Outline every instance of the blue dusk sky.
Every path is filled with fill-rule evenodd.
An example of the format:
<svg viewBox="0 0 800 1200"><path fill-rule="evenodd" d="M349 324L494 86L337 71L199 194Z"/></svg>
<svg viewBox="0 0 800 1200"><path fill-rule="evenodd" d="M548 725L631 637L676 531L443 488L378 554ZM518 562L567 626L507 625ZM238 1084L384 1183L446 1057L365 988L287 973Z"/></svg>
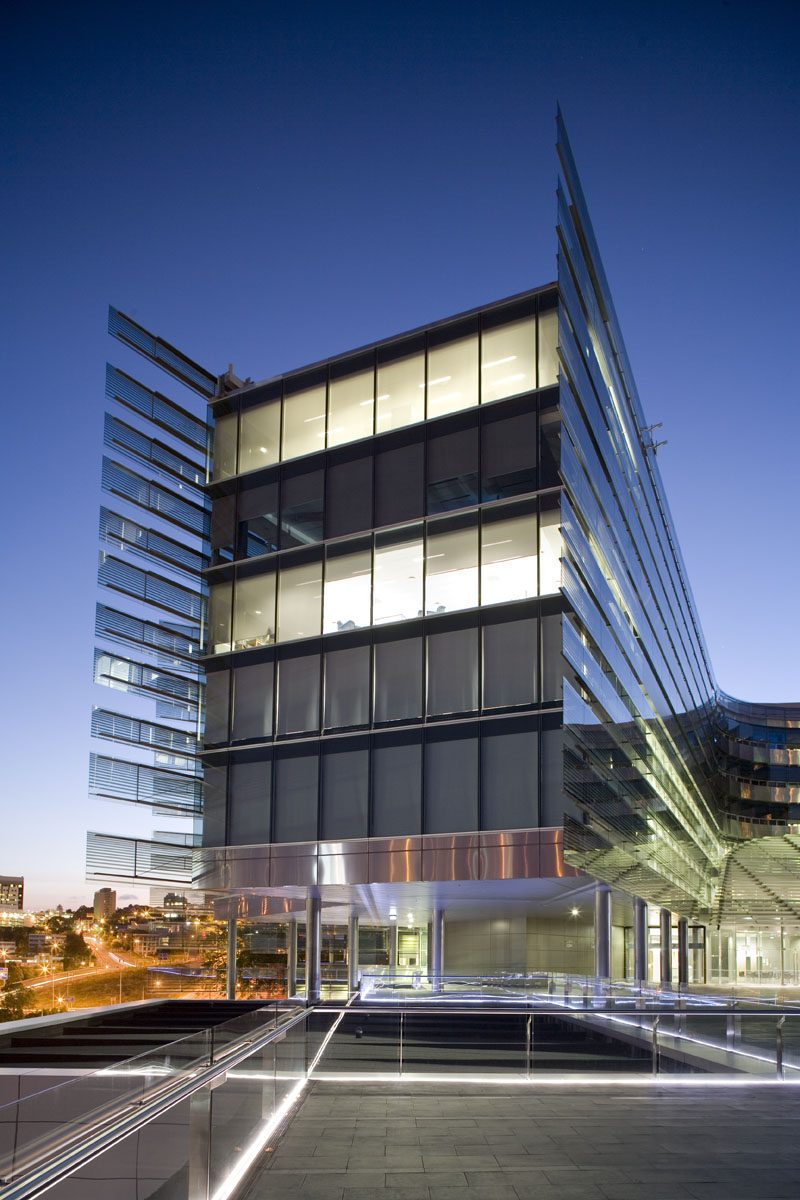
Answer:
<svg viewBox="0 0 800 1200"><path fill-rule="evenodd" d="M81 903L94 891L83 879L85 830L147 830L124 809L86 799L105 362L108 358L180 399L180 388L134 364L105 333L107 304L113 304L211 369L261 378L555 279L555 107L562 105L646 415L663 426L659 462L717 678L723 689L750 700L800 700L798 501L798 236L800 76L796 6L723 0L663 4L263 4L34 3L6 12L2 107L4 190L5 531L1 873L26 875L28 903Z"/></svg>

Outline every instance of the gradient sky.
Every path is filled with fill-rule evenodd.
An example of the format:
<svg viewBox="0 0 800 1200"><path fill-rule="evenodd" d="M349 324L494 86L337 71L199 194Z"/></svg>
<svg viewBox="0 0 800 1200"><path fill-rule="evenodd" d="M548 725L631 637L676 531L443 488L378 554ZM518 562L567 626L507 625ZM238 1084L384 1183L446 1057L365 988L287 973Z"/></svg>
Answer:
<svg viewBox="0 0 800 1200"><path fill-rule="evenodd" d="M745 699L800 700L798 504L798 238L800 75L796 6L723 0L685 4L534 4L244 5L231 0L226 5L35 3L5 15L2 117L7 177L3 193L6 419L3 732L0 873L25 874L27 903L82 903L95 888L84 882L84 830L133 830L127 810L86 800L104 372L106 359L132 367L104 331L110 302L211 369L260 378L555 279L555 105L563 109L646 414L664 424L659 461L718 682ZM180 400L180 389L138 362L131 371Z"/></svg>

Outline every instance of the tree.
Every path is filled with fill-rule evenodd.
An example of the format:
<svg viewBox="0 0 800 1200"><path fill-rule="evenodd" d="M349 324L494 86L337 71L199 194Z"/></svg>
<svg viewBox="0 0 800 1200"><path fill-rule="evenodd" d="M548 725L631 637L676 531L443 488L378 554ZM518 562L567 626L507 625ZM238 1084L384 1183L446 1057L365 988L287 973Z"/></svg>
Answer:
<svg viewBox="0 0 800 1200"><path fill-rule="evenodd" d="M19 964L13 963L9 965L9 977L3 989L0 993L0 1021L21 1020L25 1015L25 1010L35 1003L34 993L29 989L24 987L22 982L26 977L25 969Z"/></svg>

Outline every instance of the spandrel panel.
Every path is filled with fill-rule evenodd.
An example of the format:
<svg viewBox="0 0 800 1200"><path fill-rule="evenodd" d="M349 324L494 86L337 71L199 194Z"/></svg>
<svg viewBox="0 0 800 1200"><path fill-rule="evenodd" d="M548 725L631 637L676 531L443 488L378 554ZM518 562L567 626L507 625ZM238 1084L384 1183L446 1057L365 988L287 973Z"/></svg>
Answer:
<svg viewBox="0 0 800 1200"><path fill-rule="evenodd" d="M557 383L559 366L557 350L558 334L558 310L554 308L540 313L538 319L538 387L545 387Z"/></svg>
<svg viewBox="0 0 800 1200"><path fill-rule="evenodd" d="M324 487L324 471L320 469L295 474L291 468L285 475L281 490L281 548L287 548L311 544L322 540L323 534Z"/></svg>
<svg viewBox="0 0 800 1200"><path fill-rule="evenodd" d="M237 580L234 595L234 647L238 649L249 648L271 644L275 639L275 574L269 573L263 575Z"/></svg>
<svg viewBox="0 0 800 1200"><path fill-rule="evenodd" d="M482 528L481 564L481 604L486 605L537 596L538 591L537 568L537 519L533 512L496 521L485 521Z"/></svg>
<svg viewBox="0 0 800 1200"><path fill-rule="evenodd" d="M319 635L321 625L322 583L322 562L315 562L281 569L279 578L277 639L281 642L305 637Z"/></svg>
<svg viewBox="0 0 800 1200"><path fill-rule="evenodd" d="M368 832L369 753L365 744L364 748L342 750L338 747L326 746L323 753L322 766L322 837L328 840L366 837Z"/></svg>
<svg viewBox="0 0 800 1200"><path fill-rule="evenodd" d="M560 513L557 509L542 511L540 521L540 595L546 595L558 592L561 586L561 567L562 541L560 527Z"/></svg>
<svg viewBox="0 0 800 1200"><path fill-rule="evenodd" d="M476 830L478 826L478 738L474 736L449 740L428 740L425 747L424 789L424 832L429 833L445 833Z"/></svg>
<svg viewBox="0 0 800 1200"><path fill-rule="evenodd" d="M328 447L373 435L374 394L374 372L370 370L330 382L330 392L328 426Z"/></svg>
<svg viewBox="0 0 800 1200"><path fill-rule="evenodd" d="M483 630L483 705L485 709L535 703L537 699L538 649L538 622L536 617L522 620L498 624L486 625Z"/></svg>
<svg viewBox="0 0 800 1200"><path fill-rule="evenodd" d="M213 462L212 479L217 480L224 479L236 474L237 462L238 414L227 414L216 419L214 423L213 444Z"/></svg>
<svg viewBox="0 0 800 1200"><path fill-rule="evenodd" d="M440 431L430 431L427 449L427 474L426 505L428 514L444 512L477 504L479 494L479 441L477 424L471 423L468 427L454 430Z"/></svg>
<svg viewBox="0 0 800 1200"><path fill-rule="evenodd" d="M368 550L352 554L327 557L325 568L323 633L328 633L364 627L370 625L371 609L371 575L372 571L371 554Z"/></svg>
<svg viewBox="0 0 800 1200"><path fill-rule="evenodd" d="M475 335L429 349L428 358L427 401L427 419L472 407L478 403L478 337Z"/></svg>
<svg viewBox="0 0 800 1200"><path fill-rule="evenodd" d="M281 660L278 665L277 731L279 735L316 731L319 727L320 659L318 653Z"/></svg>
<svg viewBox="0 0 800 1200"><path fill-rule="evenodd" d="M230 771L228 829L227 845L264 844L270 842L271 798L271 759L266 761L246 762L233 762Z"/></svg>
<svg viewBox="0 0 800 1200"><path fill-rule="evenodd" d="M273 695L274 663L268 662L238 667L234 671L232 741L271 739L273 730Z"/></svg>
<svg viewBox="0 0 800 1200"><path fill-rule="evenodd" d="M239 536L239 554L248 557L254 557L274 552L278 547L279 538L278 519L278 483L275 481L259 487L241 491L238 500Z"/></svg>
<svg viewBox="0 0 800 1200"><path fill-rule="evenodd" d="M208 653L225 653L231 650L231 628L233 584L229 581L211 585L209 592L208 645Z"/></svg>
<svg viewBox="0 0 800 1200"><path fill-rule="evenodd" d="M325 653L324 727L328 729L368 725L370 721L370 646L358 646L339 650L330 650Z"/></svg>
<svg viewBox="0 0 800 1200"><path fill-rule="evenodd" d="M531 317L513 323L484 331L482 337L481 388L482 404L535 389L537 385L536 378L536 334L535 319Z"/></svg>
<svg viewBox="0 0 800 1200"><path fill-rule="evenodd" d="M535 490L537 475L537 417L535 407L497 420L485 420L482 433L482 498L484 502L504 499Z"/></svg>
<svg viewBox="0 0 800 1200"><path fill-rule="evenodd" d="M520 728L514 732L484 735L481 748L481 824L484 829L504 829L538 827L538 733L534 730Z"/></svg>
<svg viewBox="0 0 800 1200"><path fill-rule="evenodd" d="M285 397L283 409L283 435L282 458L288 459L316 452L325 448L326 392L325 386L320 386Z"/></svg>
<svg viewBox="0 0 800 1200"><path fill-rule="evenodd" d="M422 747L417 741L406 739L395 741L375 738L373 742L372 761L372 837L413 836L421 833Z"/></svg>
<svg viewBox="0 0 800 1200"><path fill-rule="evenodd" d="M423 591L423 543L421 535L402 540L383 543L380 538L376 541L374 571L373 623L377 625L418 617L422 614Z"/></svg>
<svg viewBox="0 0 800 1200"><path fill-rule="evenodd" d="M455 529L440 533L434 531L437 526L429 526L426 551L426 576L425 609L426 615L458 610L478 606L478 533L477 526Z"/></svg>
<svg viewBox="0 0 800 1200"><path fill-rule="evenodd" d="M274 810L273 835L275 841L281 843L317 840L318 782L319 771L318 754L315 747L304 747L302 751L289 754L276 749L273 806Z"/></svg>
<svg viewBox="0 0 800 1200"><path fill-rule="evenodd" d="M276 400L265 405L242 411L240 424L239 473L248 472L278 462L280 455L280 402Z"/></svg>
<svg viewBox="0 0 800 1200"><path fill-rule="evenodd" d="M389 642L376 642L374 652L375 691L374 704L374 718L376 722L411 720L422 716L422 638L408 638Z"/></svg>
<svg viewBox="0 0 800 1200"><path fill-rule="evenodd" d="M381 433L422 421L425 415L425 360L423 354L416 354L377 366L376 432Z"/></svg>
<svg viewBox="0 0 800 1200"><path fill-rule="evenodd" d="M427 715L446 715L475 711L478 706L478 628L433 633L427 637Z"/></svg>

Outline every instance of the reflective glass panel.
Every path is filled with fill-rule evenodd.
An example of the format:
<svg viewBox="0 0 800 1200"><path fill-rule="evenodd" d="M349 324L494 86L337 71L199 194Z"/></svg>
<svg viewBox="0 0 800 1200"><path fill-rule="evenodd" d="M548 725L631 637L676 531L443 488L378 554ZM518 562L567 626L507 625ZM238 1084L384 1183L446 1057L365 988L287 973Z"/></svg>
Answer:
<svg viewBox="0 0 800 1200"><path fill-rule="evenodd" d="M275 641L275 575L270 573L251 578L237 579L234 597L234 644L236 649L266 645Z"/></svg>
<svg viewBox="0 0 800 1200"><path fill-rule="evenodd" d="M481 603L484 605L537 596L537 519L533 513L485 523L482 529Z"/></svg>
<svg viewBox="0 0 800 1200"><path fill-rule="evenodd" d="M374 390L374 372L370 370L341 379L330 381L330 400L328 422L328 447L370 436L373 432Z"/></svg>
<svg viewBox="0 0 800 1200"><path fill-rule="evenodd" d="M272 661L248 666L237 667L234 671L233 718L232 737L234 741L253 740L271 738L273 729L273 679L274 667Z"/></svg>
<svg viewBox="0 0 800 1200"><path fill-rule="evenodd" d="M428 359L427 416L431 418L477 405L478 399L478 337L476 335L430 349Z"/></svg>
<svg viewBox="0 0 800 1200"><path fill-rule="evenodd" d="M454 529L444 532L436 532L436 525L429 525L426 554L426 590L425 610L428 615L478 606L478 526Z"/></svg>
<svg viewBox="0 0 800 1200"><path fill-rule="evenodd" d="M281 660L278 665L278 694L277 707L279 736L319 729L320 659L318 653Z"/></svg>
<svg viewBox="0 0 800 1200"><path fill-rule="evenodd" d="M385 364L379 364L377 376L376 419L376 432L380 433L424 420L425 412L424 403L425 371L424 354L416 354Z"/></svg>
<svg viewBox="0 0 800 1200"><path fill-rule="evenodd" d="M319 386L309 390L286 396L284 400L283 458L288 459L325 449L326 386Z"/></svg>
<svg viewBox="0 0 800 1200"><path fill-rule="evenodd" d="M394 541L382 545L379 538L375 551L373 614L373 623L378 624L418 617L422 613L423 555L423 538L419 535L400 541Z"/></svg>
<svg viewBox="0 0 800 1200"><path fill-rule="evenodd" d="M482 336L482 353L481 376L482 402L485 403L535 389L536 385L535 319L531 317L501 327L485 330Z"/></svg>
<svg viewBox="0 0 800 1200"><path fill-rule="evenodd" d="M557 309L554 308L544 312L540 312L538 320L539 324L538 333L539 340L538 371L538 383L539 387L549 386L557 383L559 366L557 353L558 319Z"/></svg>
<svg viewBox="0 0 800 1200"><path fill-rule="evenodd" d="M301 565L283 567L279 576L277 641L283 641L320 634L322 591L322 563L315 562Z"/></svg>
<svg viewBox="0 0 800 1200"><path fill-rule="evenodd" d="M561 564L562 544L560 528L560 512L554 509L542 512L540 519L541 523L540 532L540 594L545 595L558 592L561 585Z"/></svg>
<svg viewBox="0 0 800 1200"><path fill-rule="evenodd" d="M280 417L280 402L276 400L262 406L243 411L241 415L240 434L239 473L248 472L279 461Z"/></svg>
<svg viewBox="0 0 800 1200"><path fill-rule="evenodd" d="M358 553L327 557L325 569L323 633L328 633L368 626L370 622L371 580L371 552L362 551Z"/></svg>
<svg viewBox="0 0 800 1200"><path fill-rule="evenodd" d="M227 653L231 648L231 618L232 584L229 580L211 585L209 593L208 642L209 653Z"/></svg>
<svg viewBox="0 0 800 1200"><path fill-rule="evenodd" d="M213 465L212 478L216 480L230 477L236 473L236 460L238 421L238 414L229 414L217 418L214 424L213 449Z"/></svg>

